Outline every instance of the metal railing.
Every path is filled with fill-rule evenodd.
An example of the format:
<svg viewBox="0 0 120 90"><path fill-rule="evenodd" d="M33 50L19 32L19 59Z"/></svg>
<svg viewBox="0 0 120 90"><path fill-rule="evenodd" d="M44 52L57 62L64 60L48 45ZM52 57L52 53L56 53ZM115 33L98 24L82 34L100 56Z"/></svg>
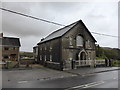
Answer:
<svg viewBox="0 0 120 90"><path fill-rule="evenodd" d="M75 66L85 66L98 65L105 64L105 60L74 60L75 62Z"/></svg>
<svg viewBox="0 0 120 90"><path fill-rule="evenodd" d="M92 64L93 60L75 60L75 65L78 66L87 66Z"/></svg>
<svg viewBox="0 0 120 90"><path fill-rule="evenodd" d="M95 60L95 65L100 65L105 64L105 59L101 59L103 60Z"/></svg>

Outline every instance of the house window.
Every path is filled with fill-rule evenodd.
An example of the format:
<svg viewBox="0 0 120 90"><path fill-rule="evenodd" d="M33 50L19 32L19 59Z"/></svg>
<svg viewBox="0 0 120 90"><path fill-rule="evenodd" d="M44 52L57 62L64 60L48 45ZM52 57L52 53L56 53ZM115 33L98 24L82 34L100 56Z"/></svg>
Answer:
<svg viewBox="0 0 120 90"><path fill-rule="evenodd" d="M42 51L42 47L40 47L40 53Z"/></svg>
<svg viewBox="0 0 120 90"><path fill-rule="evenodd" d="M83 46L83 37L79 35L78 34L76 41L76 45L79 46Z"/></svg>
<svg viewBox="0 0 120 90"><path fill-rule="evenodd" d="M46 54L45 56L45 62L46 60Z"/></svg>
<svg viewBox="0 0 120 90"><path fill-rule="evenodd" d="M72 45L72 37L69 37L69 44Z"/></svg>
<svg viewBox="0 0 120 90"><path fill-rule="evenodd" d="M9 57L8 56L4 56L4 59L8 59Z"/></svg>
<svg viewBox="0 0 120 90"><path fill-rule="evenodd" d="M45 49L46 51L46 47L45 45Z"/></svg>
<svg viewBox="0 0 120 90"><path fill-rule="evenodd" d="M9 55L13 58L16 58L16 54L11 54Z"/></svg>
<svg viewBox="0 0 120 90"><path fill-rule="evenodd" d="M4 50L9 50L9 48L7 47L5 47Z"/></svg>
<svg viewBox="0 0 120 90"><path fill-rule="evenodd" d="M52 46L50 46L50 53L52 50Z"/></svg>
<svg viewBox="0 0 120 90"><path fill-rule="evenodd" d="M17 48L13 47L13 51L14 50Z"/></svg>
<svg viewBox="0 0 120 90"><path fill-rule="evenodd" d="M50 46L51 51L52 50L52 46Z"/></svg>
<svg viewBox="0 0 120 90"><path fill-rule="evenodd" d="M52 61L52 55L50 55L50 61Z"/></svg>
<svg viewBox="0 0 120 90"><path fill-rule="evenodd" d="M42 56L40 54L40 60L42 60Z"/></svg>
<svg viewBox="0 0 120 90"><path fill-rule="evenodd" d="M15 50L16 48L15 47L11 47L10 50Z"/></svg>

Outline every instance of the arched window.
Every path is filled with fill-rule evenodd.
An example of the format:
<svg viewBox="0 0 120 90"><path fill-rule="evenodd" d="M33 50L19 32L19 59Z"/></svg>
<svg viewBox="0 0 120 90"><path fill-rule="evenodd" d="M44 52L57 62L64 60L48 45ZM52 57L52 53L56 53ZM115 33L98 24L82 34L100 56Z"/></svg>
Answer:
<svg viewBox="0 0 120 90"><path fill-rule="evenodd" d="M45 62L46 60L46 54L45 56Z"/></svg>
<svg viewBox="0 0 120 90"><path fill-rule="evenodd" d="M86 48L89 48L89 50L92 46L92 44L90 40L87 40L86 43Z"/></svg>
<svg viewBox="0 0 120 90"><path fill-rule="evenodd" d="M79 46L83 46L83 37L79 35L78 35L76 39L76 45Z"/></svg>
<svg viewBox="0 0 120 90"><path fill-rule="evenodd" d="M52 55L50 55L50 61L52 61Z"/></svg>
<svg viewBox="0 0 120 90"><path fill-rule="evenodd" d="M40 55L40 60L42 60L42 55Z"/></svg>
<svg viewBox="0 0 120 90"><path fill-rule="evenodd" d="M69 45L72 45L72 37L69 37Z"/></svg>

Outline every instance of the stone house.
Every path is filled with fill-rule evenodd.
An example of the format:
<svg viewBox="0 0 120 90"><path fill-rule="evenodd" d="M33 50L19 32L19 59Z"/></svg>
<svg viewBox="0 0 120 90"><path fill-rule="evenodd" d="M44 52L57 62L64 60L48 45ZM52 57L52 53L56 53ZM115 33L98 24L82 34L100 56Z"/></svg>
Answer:
<svg viewBox="0 0 120 90"><path fill-rule="evenodd" d="M52 33L45 38L40 41L37 45L38 45L38 51L37 62L45 66L56 69L63 70L67 70L76 68L77 64L77 62L82 63L80 64L85 63L84 65L81 66L87 65L90 66L90 65L94 65L94 61L96 57L95 44L96 41L85 25L82 21L83 20L79 20L79 21L73 23L58 30ZM88 62L86 61L91 61L91 64L86 64ZM85 60L86 62L84 62Z"/></svg>
<svg viewBox="0 0 120 90"><path fill-rule="evenodd" d="M0 39L0 51L1 49L0 53L2 56L1 55L0 59L5 62L8 61L18 61L19 59L19 49L21 45L20 46L20 42L19 38L9 37L3 37L3 35L1 32Z"/></svg>

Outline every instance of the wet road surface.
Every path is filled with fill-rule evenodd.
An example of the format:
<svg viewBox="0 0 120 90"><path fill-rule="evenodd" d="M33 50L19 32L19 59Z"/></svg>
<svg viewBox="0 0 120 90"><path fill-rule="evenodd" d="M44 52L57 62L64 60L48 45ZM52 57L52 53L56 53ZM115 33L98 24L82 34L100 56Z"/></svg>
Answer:
<svg viewBox="0 0 120 90"><path fill-rule="evenodd" d="M120 78L118 77L119 73L118 75L119 71L118 73L119 70L115 70L117 71L112 71L99 73L84 75L81 76L81 75L69 77L63 78L65 77L58 78L60 79L45 80L41 81L43 80L29 81L11 81L3 82L3 88L65 88L67 90L77 89L92 88L118 88L118 84L119 84L118 82Z"/></svg>

